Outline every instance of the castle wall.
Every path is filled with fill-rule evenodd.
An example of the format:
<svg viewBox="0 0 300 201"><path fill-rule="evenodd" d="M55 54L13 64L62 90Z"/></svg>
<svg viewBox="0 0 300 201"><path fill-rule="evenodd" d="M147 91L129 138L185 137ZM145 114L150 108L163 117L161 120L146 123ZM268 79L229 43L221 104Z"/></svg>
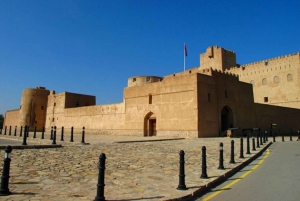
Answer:
<svg viewBox="0 0 300 201"><path fill-rule="evenodd" d="M156 118L156 124L157 136L176 136L197 137L197 95L196 93L197 73L185 75L183 74L176 74L164 77L164 78L161 82L151 83L141 86L128 87L124 89L124 98L126 106L126 112L125 123L127 128L138 130L139 132L143 132L146 115L152 112Z"/></svg>
<svg viewBox="0 0 300 201"><path fill-rule="evenodd" d="M233 73L238 74L241 81L253 84L254 97L254 101L257 103L275 105L288 107L295 108L300 108L300 84L299 80L300 76L300 53L296 54L293 54L253 63L238 67L232 68L227 71Z"/></svg>
<svg viewBox="0 0 300 201"><path fill-rule="evenodd" d="M11 126L12 126L13 129L16 126L18 126L19 120L19 114L20 110L18 109L14 110L12 110L6 111L5 116L5 120L3 125L3 129L6 125L8 129L10 125Z"/></svg>

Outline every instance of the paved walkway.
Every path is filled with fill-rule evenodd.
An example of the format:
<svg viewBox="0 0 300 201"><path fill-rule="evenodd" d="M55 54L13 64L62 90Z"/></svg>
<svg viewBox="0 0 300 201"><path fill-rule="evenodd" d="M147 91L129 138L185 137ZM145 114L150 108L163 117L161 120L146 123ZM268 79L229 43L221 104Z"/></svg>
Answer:
<svg viewBox="0 0 300 201"><path fill-rule="evenodd" d="M192 193L204 185L212 181L248 159L260 150L255 151L251 151L251 154L246 154L246 148L244 148L244 159L239 158L240 139L235 138L235 164L230 164L230 146L231 138L210 138L166 140L166 138L152 137L147 138L141 137L126 137L86 135L86 141L90 145L81 145L79 142L82 136L78 135L74 138L76 142L59 141L59 136L56 144L62 144L63 148L41 149L13 149L11 159L10 190L13 194L5 197L1 197L1 200L47 200L51 201L82 200L93 200L96 195L96 187L98 176L98 172L97 165L100 153L106 153L105 188L105 196L106 200L117 200L121 201L130 200L148 201L153 200L168 200L178 198ZM176 189L178 185L179 163L179 150L185 150L185 165L186 185L188 190L181 191ZM202 146L206 146L207 152L207 168L208 179L200 179L201 171L201 150ZM225 170L221 170L217 169L219 164L219 143L224 142L224 162ZM50 144L49 135L47 133L44 140L30 138L29 143L42 144ZM158 141L119 143L125 141L139 141L141 140L163 140ZM12 138L17 139L20 137L6 136L0 135L0 140L6 138ZM3 161L1 158L0 163L0 170L2 173ZM244 147L246 147L246 140L244 140ZM276 139L281 142L281 137ZM273 139L269 138L269 142Z"/></svg>

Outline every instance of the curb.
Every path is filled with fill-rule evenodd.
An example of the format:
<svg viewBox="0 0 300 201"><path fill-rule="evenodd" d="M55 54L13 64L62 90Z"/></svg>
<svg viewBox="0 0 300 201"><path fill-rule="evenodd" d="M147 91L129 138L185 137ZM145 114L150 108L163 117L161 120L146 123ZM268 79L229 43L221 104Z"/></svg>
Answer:
<svg viewBox="0 0 300 201"><path fill-rule="evenodd" d="M161 139L147 140L143 140L129 141L117 141L113 143L130 143L141 142L145 142L160 141L166 141L177 140L181 140L186 138L173 138L171 139Z"/></svg>
<svg viewBox="0 0 300 201"><path fill-rule="evenodd" d="M61 145L11 145L12 149L36 149L51 148L60 148L63 146ZM7 147L5 146L0 146L0 149L4 149Z"/></svg>
<svg viewBox="0 0 300 201"><path fill-rule="evenodd" d="M202 196L208 192L213 188L219 185L224 182L229 178L235 174L253 161L260 156L261 156L264 151L271 145L272 145L272 142L269 142L266 146L261 149L260 151L250 158L232 169L220 176L214 180L203 186L198 189L190 194L182 197L171 199L163 200L166 201L188 201L193 198L198 198Z"/></svg>

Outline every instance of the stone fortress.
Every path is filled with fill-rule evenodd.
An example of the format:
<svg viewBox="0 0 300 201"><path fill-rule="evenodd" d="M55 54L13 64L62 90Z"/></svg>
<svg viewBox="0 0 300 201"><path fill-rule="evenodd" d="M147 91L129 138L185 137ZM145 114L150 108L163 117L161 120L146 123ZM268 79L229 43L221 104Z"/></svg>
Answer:
<svg viewBox="0 0 300 201"><path fill-rule="evenodd" d="M248 128L258 127L264 130L270 128L270 123L276 123L281 132L288 132L299 129L300 103L300 52L288 55L244 65L237 64L235 52L216 46L206 48L206 52L200 55L200 66L163 77L153 76L136 76L128 78L128 85L124 89L123 102L114 104L96 105L96 96L65 92L57 94L53 91L48 90L43 87L23 90L20 109L7 111L5 115L5 121L4 126L22 126L29 125L31 131L36 127L40 131L44 125L48 132L51 126L68 129L72 128L79 130L84 126L87 133L111 135L146 136L187 137L193 138L206 137L215 137L223 135L228 129L233 127Z"/></svg>

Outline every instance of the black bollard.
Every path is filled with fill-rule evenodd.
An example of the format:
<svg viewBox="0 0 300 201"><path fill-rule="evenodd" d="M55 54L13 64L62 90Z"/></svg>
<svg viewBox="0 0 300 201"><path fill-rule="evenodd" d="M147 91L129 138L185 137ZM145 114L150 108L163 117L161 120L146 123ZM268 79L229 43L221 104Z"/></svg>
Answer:
<svg viewBox="0 0 300 201"><path fill-rule="evenodd" d="M5 149L5 154L3 168L1 180L0 196L4 196L12 194L11 193L8 188L9 186L10 170L10 166L11 158L10 160L12 149L12 148L9 144Z"/></svg>
<svg viewBox="0 0 300 201"><path fill-rule="evenodd" d="M201 178L208 178L207 173L206 158L206 148L204 145L202 148L202 173L200 177Z"/></svg>
<svg viewBox="0 0 300 201"><path fill-rule="evenodd" d="M82 138L81 143L85 143L85 127L83 127L82 130Z"/></svg>
<svg viewBox="0 0 300 201"><path fill-rule="evenodd" d="M282 142L286 141L284 139L284 132L280 132L282 133Z"/></svg>
<svg viewBox="0 0 300 201"><path fill-rule="evenodd" d="M226 168L224 168L223 159L223 144L221 141L220 145L219 158L219 165L218 169L222 169L222 170Z"/></svg>
<svg viewBox="0 0 300 201"><path fill-rule="evenodd" d="M33 138L36 138L36 125L34 128L34 133Z"/></svg>
<svg viewBox="0 0 300 201"><path fill-rule="evenodd" d="M240 157L238 158L244 158L243 151L243 138L240 138Z"/></svg>
<svg viewBox="0 0 300 201"><path fill-rule="evenodd" d="M263 143L266 143L266 133L262 131L263 135Z"/></svg>
<svg viewBox="0 0 300 201"><path fill-rule="evenodd" d="M235 163L234 156L234 140L231 140L231 156L230 163Z"/></svg>
<svg viewBox="0 0 300 201"><path fill-rule="evenodd" d="M185 161L184 160L184 156L185 154L183 150L181 150L179 154L180 155L180 159L179 164L180 162L179 175L179 184L177 188L175 189L180 190L187 190L185 183L185 174L184 165Z"/></svg>
<svg viewBox="0 0 300 201"><path fill-rule="evenodd" d="M54 126L53 133L53 139L52 144L55 145L56 143L56 126Z"/></svg>
<svg viewBox="0 0 300 201"><path fill-rule="evenodd" d="M27 124L26 135L28 138L29 136L29 126Z"/></svg>
<svg viewBox="0 0 300 201"><path fill-rule="evenodd" d="M263 142L262 137L263 139L262 133L263 132L259 131L260 135L260 145L263 145Z"/></svg>
<svg viewBox="0 0 300 201"><path fill-rule="evenodd" d="M41 139L45 139L44 138L45 127L43 125L42 130L42 132Z"/></svg>
<svg viewBox="0 0 300 201"><path fill-rule="evenodd" d="M53 140L53 126L51 126L50 141L51 140Z"/></svg>
<svg viewBox="0 0 300 201"><path fill-rule="evenodd" d="M27 141L26 143L27 137L27 133L26 135L27 131L27 128L28 130L27 124L24 128L23 140L22 145L27 145Z"/></svg>
<svg viewBox="0 0 300 201"><path fill-rule="evenodd" d="M104 192L105 182L104 184L105 172L105 161L106 157L104 153L101 153L99 157L99 163L98 167L99 171L98 178L97 190L97 194L94 200L95 201L105 201Z"/></svg>
<svg viewBox="0 0 300 201"><path fill-rule="evenodd" d="M272 130L273 140L273 142L276 142L275 137L275 131Z"/></svg>
<svg viewBox="0 0 300 201"><path fill-rule="evenodd" d="M17 126L15 126L14 132L14 136L18 135L17 134Z"/></svg>
<svg viewBox="0 0 300 201"><path fill-rule="evenodd" d="M72 126L71 128L71 133L70 142L74 142L73 137L73 132L74 128Z"/></svg>
<svg viewBox="0 0 300 201"><path fill-rule="evenodd" d="M257 146L255 147L260 148L259 141L259 136L260 132L258 130L256 137L257 142Z"/></svg>
<svg viewBox="0 0 300 201"><path fill-rule="evenodd" d="M7 131L7 126L5 126L4 133L5 136Z"/></svg>
<svg viewBox="0 0 300 201"><path fill-rule="evenodd" d="M64 127L62 127L61 132L61 137L60 141L64 141Z"/></svg>
<svg viewBox="0 0 300 201"><path fill-rule="evenodd" d="M0 134L2 134L2 128L0 126Z"/></svg>
<svg viewBox="0 0 300 201"><path fill-rule="evenodd" d="M252 137L252 151L256 151L255 144L255 140L253 135Z"/></svg>
<svg viewBox="0 0 300 201"><path fill-rule="evenodd" d="M251 154L250 151L250 143L249 134L247 134L247 149L246 154Z"/></svg>
<svg viewBox="0 0 300 201"><path fill-rule="evenodd" d="M298 137L297 141L300 141L300 133L298 129Z"/></svg>
<svg viewBox="0 0 300 201"><path fill-rule="evenodd" d="M292 141L292 131L291 129L290 136L290 141Z"/></svg>
<svg viewBox="0 0 300 201"><path fill-rule="evenodd" d="M9 126L9 135L11 135L11 126Z"/></svg>
<svg viewBox="0 0 300 201"><path fill-rule="evenodd" d="M22 132L23 126L21 126L20 131L20 135L18 136L22 137Z"/></svg>

